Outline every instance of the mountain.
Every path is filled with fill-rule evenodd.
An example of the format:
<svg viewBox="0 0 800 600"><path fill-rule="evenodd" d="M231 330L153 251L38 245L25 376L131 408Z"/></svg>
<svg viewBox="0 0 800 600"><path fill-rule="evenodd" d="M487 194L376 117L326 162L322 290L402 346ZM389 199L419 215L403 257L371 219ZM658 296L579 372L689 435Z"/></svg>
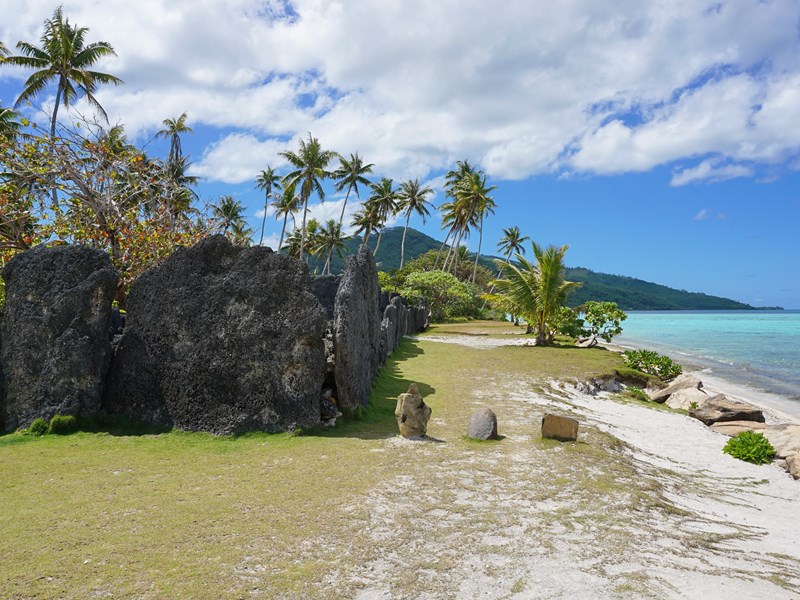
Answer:
<svg viewBox="0 0 800 600"><path fill-rule="evenodd" d="M627 311L636 310L754 310L754 306L729 299L696 292L689 292L630 277L600 273L581 267L566 269L566 280L582 282L582 286L571 294L568 304L574 307L589 300L608 301L616 302L620 308ZM403 227L391 227L384 231L376 258L379 270L390 271L398 268ZM441 242L410 227L407 232L405 252L407 262L432 249L439 249ZM362 238L349 238L344 256L356 253ZM493 260L499 257L482 255L479 262L491 270L495 268ZM345 260L334 257L332 264L332 273L341 272ZM321 272L325 260L317 261L311 260L310 270ZM374 251L378 236L372 235L368 246Z"/></svg>

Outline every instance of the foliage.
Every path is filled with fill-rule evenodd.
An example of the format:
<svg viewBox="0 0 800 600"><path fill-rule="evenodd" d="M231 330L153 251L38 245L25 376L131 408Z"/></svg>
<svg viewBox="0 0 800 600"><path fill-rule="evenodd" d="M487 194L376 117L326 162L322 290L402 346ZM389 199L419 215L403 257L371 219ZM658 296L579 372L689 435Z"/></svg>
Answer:
<svg viewBox="0 0 800 600"><path fill-rule="evenodd" d="M723 449L723 452L730 455L735 458L755 464L766 464L771 462L775 456L776 452L774 448L763 434L750 431L744 431L729 440Z"/></svg>
<svg viewBox="0 0 800 600"><path fill-rule="evenodd" d="M48 431L49 427L47 422L42 418L38 418L33 421L25 431L27 435L42 436L49 432Z"/></svg>
<svg viewBox="0 0 800 600"><path fill-rule="evenodd" d="M458 279L466 283L470 281L474 271L476 275L475 285L481 289L488 289L490 282L493 278L492 273L481 264L476 271L468 259L457 262L457 267L452 274ZM437 251L432 249L410 261L395 273L401 285L411 273L422 271L430 271L437 270L435 264Z"/></svg>
<svg viewBox="0 0 800 600"><path fill-rule="evenodd" d="M644 350L631 350L623 352L623 361L626 366L648 374L656 376L663 381L668 381L675 378L682 373L682 367L667 356L661 355L654 351Z"/></svg>
<svg viewBox="0 0 800 600"><path fill-rule="evenodd" d="M617 304L613 302L606 302L588 301L581 307L584 314L584 329L588 335L597 336L608 342L615 336L622 332L621 322L628 318L623 311L618 309Z"/></svg>
<svg viewBox="0 0 800 600"><path fill-rule="evenodd" d="M452 274L439 271L415 272L408 276L399 291L402 296L412 300L425 299L433 320L437 321L447 318L477 316L479 308L474 288L467 284L460 281Z"/></svg>
<svg viewBox="0 0 800 600"><path fill-rule="evenodd" d="M69 415L55 415L51 420L49 425L48 432L50 434L63 435L67 435L78 430L78 423L76 417Z"/></svg>
<svg viewBox="0 0 800 600"><path fill-rule="evenodd" d="M397 286L396 285L394 280L390 274L384 271L379 271L377 275L378 275L378 282L381 289L382 290L391 292L395 290Z"/></svg>
<svg viewBox="0 0 800 600"><path fill-rule="evenodd" d="M584 321L576 311L565 306L561 306L558 311L554 316L551 322L557 333L563 335L573 338L580 338L584 333Z"/></svg>
<svg viewBox="0 0 800 600"><path fill-rule="evenodd" d="M628 393L630 395L636 399L645 402L649 402L650 400L649 396L644 390L638 387L634 386L628 386L626 390Z"/></svg>

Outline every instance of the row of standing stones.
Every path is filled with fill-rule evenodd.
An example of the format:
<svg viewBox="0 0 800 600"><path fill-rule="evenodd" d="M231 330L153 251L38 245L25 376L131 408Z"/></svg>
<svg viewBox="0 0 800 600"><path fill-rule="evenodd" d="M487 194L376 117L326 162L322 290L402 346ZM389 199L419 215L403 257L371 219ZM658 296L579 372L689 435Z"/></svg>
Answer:
<svg viewBox="0 0 800 600"><path fill-rule="evenodd" d="M48 419L57 414L91 418L100 411L153 425L222 434L236 434L248 431L277 432L312 426L343 411L367 405L374 376L405 335L425 329L429 315L424 306L407 307L400 297L390 298L379 289L375 259L365 246L348 259L343 275L321 282L309 276L306 264L263 247L236 248L224 236L212 236L190 248L181 248L135 281L128 297L124 330L114 338L111 324L118 277L106 253L83 246L36 247L15 257L2 272L6 287L6 303L0 330L0 433L26 427L36 418Z"/></svg>

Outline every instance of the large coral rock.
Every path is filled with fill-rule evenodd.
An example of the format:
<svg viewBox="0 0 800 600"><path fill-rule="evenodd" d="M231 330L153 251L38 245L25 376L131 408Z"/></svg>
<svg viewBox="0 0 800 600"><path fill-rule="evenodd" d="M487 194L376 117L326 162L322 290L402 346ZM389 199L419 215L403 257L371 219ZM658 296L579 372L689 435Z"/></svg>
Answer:
<svg viewBox="0 0 800 600"><path fill-rule="evenodd" d="M696 377L690 374L682 374L663 389L657 390L650 394L650 398L653 402L660 403L665 403L671 395L683 390L702 390L703 386L702 382Z"/></svg>
<svg viewBox="0 0 800 600"><path fill-rule="evenodd" d="M326 322L323 308L309 290L307 267L299 260L274 253L266 247L233 247L224 236L213 236L190 248L181 248L160 265L146 272L134 283L129 297L127 326L111 368L105 404L107 411L154 424L222 434L232 434L253 430L275 432L319 423L320 397L325 367L323 336Z"/></svg>
<svg viewBox="0 0 800 600"><path fill-rule="evenodd" d="M800 453L800 425L787 423L767 426L763 433L775 449L777 458L785 458L795 454Z"/></svg>
<svg viewBox="0 0 800 600"><path fill-rule="evenodd" d="M63 246L51 248L40 246L15 257L4 269L6 300L4 317L0 331L2 346L0 353L3 377L0 392L0 419L6 432L26 426L37 417L49 419L56 414L82 416L93 416L100 407L104 380L112 354L109 332L112 301L116 291L117 274L105 252L81 246Z"/></svg>
<svg viewBox="0 0 800 600"><path fill-rule="evenodd" d="M397 401L395 414L401 436L406 437L421 437L426 435L427 429L427 424L431 415L431 408L425 404L416 384L410 384L407 392L399 395Z"/></svg>
<svg viewBox="0 0 800 600"><path fill-rule="evenodd" d="M368 405L372 381L380 366L381 332L381 315L379 311L380 291L375 260L368 247L362 244L357 255L349 257L336 295L334 313L334 335L335 375L338 403L341 408L354 408Z"/></svg>
<svg viewBox="0 0 800 600"><path fill-rule="evenodd" d="M578 421L572 418L546 413L543 417L541 427L541 437L563 441L575 441L578 437L579 425Z"/></svg>
<svg viewBox="0 0 800 600"><path fill-rule="evenodd" d="M709 428L713 431L730 437L734 437L745 431L763 432L768 426L764 423L753 421L725 421L712 424Z"/></svg>
<svg viewBox="0 0 800 600"><path fill-rule="evenodd" d="M480 440L494 440L498 438L498 424L496 414L489 408L485 408L478 409L472 416L468 426L467 437Z"/></svg>
<svg viewBox="0 0 800 600"><path fill-rule="evenodd" d="M325 275L310 278L310 290L320 302L325 310L327 319L331 322L334 318L334 311L336 295L341 281L341 275Z"/></svg>
<svg viewBox="0 0 800 600"><path fill-rule="evenodd" d="M697 419L710 426L714 423L729 421L751 421L764 422L765 420L761 410L747 404L730 400L721 394L719 394L706 400L704 404L696 409L689 411L689 416Z"/></svg>
<svg viewBox="0 0 800 600"><path fill-rule="evenodd" d="M674 409L689 410L702 407L710 397L701 389L691 387L679 390L668 397L665 404Z"/></svg>

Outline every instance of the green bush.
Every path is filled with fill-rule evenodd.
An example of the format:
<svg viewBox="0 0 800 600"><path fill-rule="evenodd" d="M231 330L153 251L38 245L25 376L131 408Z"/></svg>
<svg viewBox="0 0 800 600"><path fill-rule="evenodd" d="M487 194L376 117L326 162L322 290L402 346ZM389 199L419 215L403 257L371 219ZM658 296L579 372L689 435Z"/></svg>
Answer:
<svg viewBox="0 0 800 600"><path fill-rule="evenodd" d="M432 316L432 321L439 321L459 317L477 317L480 307L477 298L478 293L475 288L459 280L451 274L437 271L411 273L405 280L404 285L399 291L402 296L412 301L425 300Z"/></svg>
<svg viewBox="0 0 800 600"><path fill-rule="evenodd" d="M656 352L647 350L631 350L623 353L623 361L627 367L652 375L656 376L663 381L667 381L673 379L682 373L682 367L667 356L661 355Z"/></svg>
<svg viewBox="0 0 800 600"><path fill-rule="evenodd" d="M78 427L77 419L73 416L65 415L55 415L51 420L49 425L48 434L66 435L75 432Z"/></svg>
<svg viewBox="0 0 800 600"><path fill-rule="evenodd" d="M755 464L766 464L772 461L776 453L774 448L763 434L750 431L745 431L730 439L723 449L723 452L728 454L735 458Z"/></svg>
<svg viewBox="0 0 800 600"><path fill-rule="evenodd" d="M48 423L42 418L38 418L34 420L24 432L24 433L28 435L41 436L45 435L48 431Z"/></svg>
<svg viewBox="0 0 800 600"><path fill-rule="evenodd" d="M648 394L642 389L638 387L634 386L630 386L626 389L629 395L638 400L646 402L650 401Z"/></svg>

